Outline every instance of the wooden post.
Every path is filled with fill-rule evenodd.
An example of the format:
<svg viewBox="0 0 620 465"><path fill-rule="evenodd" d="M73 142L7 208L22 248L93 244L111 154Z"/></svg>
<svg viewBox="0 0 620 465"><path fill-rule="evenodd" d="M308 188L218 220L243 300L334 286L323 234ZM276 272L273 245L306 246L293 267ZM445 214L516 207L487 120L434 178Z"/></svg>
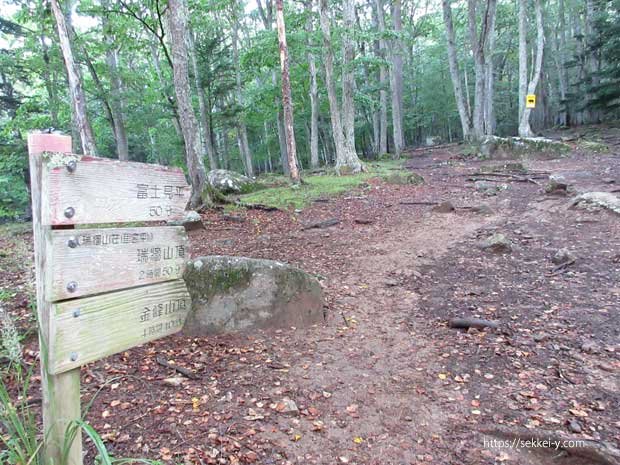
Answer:
<svg viewBox="0 0 620 465"><path fill-rule="evenodd" d="M42 196L47 194L41 192L43 159L43 152L71 153L71 137L62 135L33 133L28 135L29 164L30 168L36 279L37 301L37 311L39 326L41 377L43 404L43 416L44 438L43 465L83 465L81 431L78 429L65 457L63 456L67 426L74 420L80 419L80 369L78 368L56 375L50 375L48 369L48 357L51 302L46 299L48 282L45 275L48 271L48 243L52 226L43 225L41 220L42 208Z"/></svg>

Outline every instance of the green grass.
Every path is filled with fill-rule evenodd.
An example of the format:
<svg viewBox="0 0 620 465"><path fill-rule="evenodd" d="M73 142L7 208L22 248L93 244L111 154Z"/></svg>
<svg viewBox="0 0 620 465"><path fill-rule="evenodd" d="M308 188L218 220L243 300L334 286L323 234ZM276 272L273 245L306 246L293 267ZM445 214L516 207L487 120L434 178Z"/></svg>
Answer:
<svg viewBox="0 0 620 465"><path fill-rule="evenodd" d="M336 196L360 187L371 178L384 177L401 171L405 172L402 160L388 160L369 163L365 164L367 172L346 176L339 176L335 174L313 175L303 176L304 184L298 187L289 186L287 179L282 176L277 177L272 175L265 179L260 180L267 188L239 197L242 203L253 204L260 204L281 209L301 209L308 205L315 199Z"/></svg>

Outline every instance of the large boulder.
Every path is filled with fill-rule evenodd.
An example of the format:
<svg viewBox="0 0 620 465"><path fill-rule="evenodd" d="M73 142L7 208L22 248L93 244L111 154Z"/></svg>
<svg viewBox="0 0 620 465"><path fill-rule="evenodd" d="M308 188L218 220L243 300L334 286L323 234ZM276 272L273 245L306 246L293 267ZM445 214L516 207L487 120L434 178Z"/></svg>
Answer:
<svg viewBox="0 0 620 465"><path fill-rule="evenodd" d="M620 198L612 193L606 192L587 192L579 195L572 201L572 206L592 211L603 209L609 210L620 215Z"/></svg>
<svg viewBox="0 0 620 465"><path fill-rule="evenodd" d="M188 265L184 277L192 299L192 307L184 327L184 332L191 335L203 335L263 328L303 327L324 321L324 298L322 288L316 278L292 266L276 261L226 256L207 256L194 259Z"/></svg>
<svg viewBox="0 0 620 465"><path fill-rule="evenodd" d="M478 157L484 159L498 159L502 160L511 159L524 159L534 157L556 158L564 156L572 150L570 146L562 142L540 137L530 138L486 136L480 142L478 146Z"/></svg>
<svg viewBox="0 0 620 465"><path fill-rule="evenodd" d="M212 188L224 194L238 194L252 191L257 185L256 181L239 173L222 169L218 169L212 170L207 174L207 181Z"/></svg>

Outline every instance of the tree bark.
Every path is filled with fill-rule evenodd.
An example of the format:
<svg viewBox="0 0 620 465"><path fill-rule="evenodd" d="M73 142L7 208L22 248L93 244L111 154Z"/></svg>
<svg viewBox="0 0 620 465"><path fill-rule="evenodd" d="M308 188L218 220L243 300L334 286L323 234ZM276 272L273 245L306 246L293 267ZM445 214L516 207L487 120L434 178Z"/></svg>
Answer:
<svg viewBox="0 0 620 465"><path fill-rule="evenodd" d="M283 0L276 0L276 16L279 45L279 50L281 66L282 96L283 110L286 128L286 134L288 161L291 181L297 184L300 182L296 151L296 143L294 131L294 121L290 82L289 71L289 60L283 9Z"/></svg>
<svg viewBox="0 0 620 465"><path fill-rule="evenodd" d="M470 139L472 130L471 125L471 117L466 107L461 81L456 52L454 25L453 26L452 12L450 4L450 0L442 0L444 23L446 30L447 48L450 74L453 86L457 107L459 114L464 139Z"/></svg>
<svg viewBox="0 0 620 465"><path fill-rule="evenodd" d="M519 86L520 94L525 91L529 94L535 94L541 75L544 47L544 36L543 17L541 0L535 0L537 36L535 61L531 80L526 85L527 71L527 63L525 19L527 0L519 0ZM525 94L520 102L520 110L519 137L533 137L534 135L530 126L530 121L531 109L525 107Z"/></svg>
<svg viewBox="0 0 620 465"><path fill-rule="evenodd" d="M355 11L354 0L343 0L343 19L344 25L343 48L342 85L342 123L345 139L345 143L351 147L355 147L355 105L354 98L355 82L354 73L350 66L355 58L355 46L352 35L355 28Z"/></svg>
<svg viewBox="0 0 620 465"><path fill-rule="evenodd" d="M394 147L394 157L400 157L405 143L403 129L403 67L402 50L400 36L402 32L402 5L401 0L393 0L391 4L392 25L396 37L392 42L392 49L391 53L392 59L392 68L390 73L392 102L392 118Z"/></svg>
<svg viewBox="0 0 620 465"><path fill-rule="evenodd" d="M198 123L191 102L191 91L188 66L188 53L186 41L186 36L188 25L188 12L185 0L169 0L168 23L172 48L173 78L180 123L184 141L188 171L192 186L192 194L190 200L191 208L197 208L203 203L211 204L211 199L206 193L206 176L198 130Z"/></svg>
<svg viewBox="0 0 620 465"><path fill-rule="evenodd" d="M212 134L210 122L210 113L211 109L207 107L207 101L198 64L195 46L195 39L191 29L188 33L188 46L194 79L195 86L199 104L199 120L200 132L203 148L203 153L207 154L211 171L217 168L217 158L212 141Z"/></svg>
<svg viewBox="0 0 620 465"><path fill-rule="evenodd" d="M312 15L309 14L306 25L306 30L308 34L308 41L307 46L309 50L307 56L309 65L310 77L310 85L309 94L311 111L310 132L310 165L313 170L319 167L319 149L318 144L319 140L318 133L319 101L317 75L317 70L314 53L312 51L313 44L311 38L313 27ZM312 13L312 0L306 1L306 9Z"/></svg>
<svg viewBox="0 0 620 465"><path fill-rule="evenodd" d="M79 133L83 154L96 155L97 153L95 141L91 125L88 119L85 95L79 71L74 60L73 53L69 37L69 32L65 17L59 5L58 0L51 0L51 6L56 22L59 38L60 45L66 69L75 122Z"/></svg>
<svg viewBox="0 0 620 465"><path fill-rule="evenodd" d="M378 114L379 126L379 132L377 152L380 156L387 153L387 93L386 89L387 85L387 73L385 65L381 64L379 68L379 83L380 87L379 96L379 110ZM375 7L373 11L373 17L376 21L380 35L385 33L385 25L383 4L383 0L375 0ZM385 39L381 38L378 41L378 55L382 61L386 61L386 48Z"/></svg>
<svg viewBox="0 0 620 465"><path fill-rule="evenodd" d="M492 73L488 71L488 66L487 61L491 61L491 71L492 71L492 60L490 60L488 51L490 37L493 33L496 13L496 0L485 0L486 7L482 17L481 31L479 35L477 24L477 10L478 0L468 0L468 22L470 39L475 68L475 83L474 106L472 119L473 127L473 134L476 139L482 139L487 132L486 127L485 114L489 100L492 101L493 95L487 95L487 91L492 89L487 79L492 80Z"/></svg>
<svg viewBox="0 0 620 465"><path fill-rule="evenodd" d="M110 90L109 103L113 121L113 128L116 145L118 159L125 161L129 159L128 144L123 111L122 84L121 78L118 69L118 50L115 45L115 38L112 30L110 24L107 11L102 14L103 33L105 38L106 46L106 62L110 79ZM109 6L107 0L104 0L101 5L107 10Z"/></svg>
<svg viewBox="0 0 620 465"><path fill-rule="evenodd" d="M238 42L239 42L238 32L239 24L236 12L232 22L232 41L233 57L235 69L236 89L236 100L243 113L244 110L244 103L242 89L241 73ZM254 176L253 164L248 142L247 131L244 114L242 113L239 118L237 127L239 132L238 143L241 155L245 168L246 175L250 177ZM235 8L237 6L235 1Z"/></svg>
<svg viewBox="0 0 620 465"><path fill-rule="evenodd" d="M320 17L320 23L323 35L326 84L330 109L330 116L336 156L336 173L342 174L354 173L362 171L363 167L355 151L355 147L350 145L345 138L342 123L339 105L334 82L333 56L333 52L331 44L331 33L330 20L328 14L328 0L320 0L320 5L319 9ZM352 0L345 0L348 2Z"/></svg>

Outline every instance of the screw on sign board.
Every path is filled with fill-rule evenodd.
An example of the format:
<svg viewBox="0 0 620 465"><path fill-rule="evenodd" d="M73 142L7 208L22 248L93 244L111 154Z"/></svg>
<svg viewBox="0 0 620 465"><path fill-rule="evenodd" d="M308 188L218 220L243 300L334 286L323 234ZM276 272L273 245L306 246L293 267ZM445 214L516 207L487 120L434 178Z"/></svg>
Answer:
<svg viewBox="0 0 620 465"><path fill-rule="evenodd" d="M79 433L65 444L66 427L80 418L80 365L177 332L182 328L190 306L190 296L181 277L187 261L187 238L184 228L176 226L122 227L123 223L176 220L182 218L190 195L190 189L180 169L71 154L71 138L63 135L32 133L28 138L30 165L38 313L42 376L44 439L44 464L82 465L82 445Z"/></svg>
<svg viewBox="0 0 620 465"><path fill-rule="evenodd" d="M526 97L526 108L530 108L532 109L536 107L536 95L534 94L528 94Z"/></svg>

